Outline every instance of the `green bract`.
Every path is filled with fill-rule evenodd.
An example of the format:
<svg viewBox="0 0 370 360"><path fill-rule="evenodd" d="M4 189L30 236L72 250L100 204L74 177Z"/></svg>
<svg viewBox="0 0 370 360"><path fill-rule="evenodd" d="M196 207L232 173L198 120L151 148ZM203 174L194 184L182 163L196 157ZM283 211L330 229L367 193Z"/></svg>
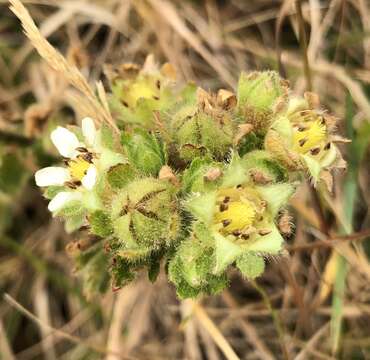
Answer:
<svg viewBox="0 0 370 360"><path fill-rule="evenodd" d="M307 174L316 184L322 180L330 187L332 180L329 170L345 165L335 144L345 140L334 134L335 120L320 108L314 94L306 94L303 99L290 94L288 84L272 71L241 74L237 94L223 89L214 94L196 87L192 82L183 86L176 84L174 69L168 64L159 69L150 57L142 69L130 63L108 71L112 91L109 97L111 111L121 134L112 133L106 125L96 129L92 119L82 119L82 130L59 127L51 133L52 140L65 160L65 166L52 166L36 172L36 183L45 188L45 197L50 200L49 209L53 214L64 218L67 230L87 229L92 240L73 254L88 293L105 290L109 280L115 290L134 280L138 271L146 270L151 281L155 281L162 263L180 298L217 293L227 286L229 268L236 267L246 279L253 279L261 275L269 258L279 256L284 246L284 238L277 225L282 214L287 214L286 207L300 180Z"/></svg>

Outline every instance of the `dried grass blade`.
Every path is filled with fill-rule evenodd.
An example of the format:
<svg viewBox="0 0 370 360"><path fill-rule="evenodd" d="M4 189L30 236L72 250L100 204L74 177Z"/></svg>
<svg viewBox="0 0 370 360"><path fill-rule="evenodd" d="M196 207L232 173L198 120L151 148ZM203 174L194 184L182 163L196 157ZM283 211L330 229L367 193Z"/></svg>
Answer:
<svg viewBox="0 0 370 360"><path fill-rule="evenodd" d="M40 55L54 70L62 74L69 83L85 95L94 111L96 115L97 120L101 122L106 121L118 134L119 131L110 115L101 104L85 78L76 67L68 63L68 61L44 38L35 24L28 11L23 5L20 0L10 0L11 4L10 9L21 21L25 34L29 39Z"/></svg>

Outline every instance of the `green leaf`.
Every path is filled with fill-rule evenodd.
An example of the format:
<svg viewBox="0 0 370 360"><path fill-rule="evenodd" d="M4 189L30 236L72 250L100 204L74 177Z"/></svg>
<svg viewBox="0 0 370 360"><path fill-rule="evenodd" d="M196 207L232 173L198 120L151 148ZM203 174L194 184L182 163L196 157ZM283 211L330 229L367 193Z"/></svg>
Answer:
<svg viewBox="0 0 370 360"><path fill-rule="evenodd" d="M196 217L200 220L209 225L212 221L216 202L216 197L217 193L213 191L212 192L206 193L201 195L197 194L190 198L186 203L186 208Z"/></svg>
<svg viewBox="0 0 370 360"><path fill-rule="evenodd" d="M59 192L66 191L66 188L63 186L50 186L46 188L43 194L46 199L50 200L54 198Z"/></svg>
<svg viewBox="0 0 370 360"><path fill-rule="evenodd" d="M88 218L91 228L91 232L101 237L106 237L112 234L113 232L113 228L111 220L108 214L103 211L99 210L92 213L88 216Z"/></svg>
<svg viewBox="0 0 370 360"><path fill-rule="evenodd" d="M205 181L204 177L207 171L212 168L218 168L222 169L222 164L213 162L208 159L204 158L195 158L184 172L182 178L182 188L185 193L198 192L214 189L219 183L222 177L221 177L215 181Z"/></svg>
<svg viewBox="0 0 370 360"><path fill-rule="evenodd" d="M237 259L236 264L236 265L239 269L245 278L249 279L254 279L263 273L265 266L264 259L260 256L254 253L250 252L246 253L245 253Z"/></svg>
<svg viewBox="0 0 370 360"><path fill-rule="evenodd" d="M166 164L166 156L162 142L153 134L140 130L136 129L133 134L123 134L121 140L131 164L144 173L144 174L157 176L162 166Z"/></svg>
<svg viewBox="0 0 370 360"><path fill-rule="evenodd" d="M65 218L73 217L75 216L79 216L85 213L85 210L81 202L77 200L73 200L64 206L64 207L59 210L55 212L55 215L64 217Z"/></svg>
<svg viewBox="0 0 370 360"><path fill-rule="evenodd" d="M242 254L243 250L240 246L235 244L218 233L216 231L214 234L215 239L216 251L216 260L215 273L218 274L222 273L226 268L227 266L231 264Z"/></svg>
<svg viewBox="0 0 370 360"><path fill-rule="evenodd" d="M81 213L80 213L67 218L66 217L65 224L65 229L67 233L71 233L81 228L84 224L86 220L86 216L85 212Z"/></svg>
<svg viewBox="0 0 370 360"><path fill-rule="evenodd" d="M134 180L136 173L130 164L118 164L118 165L111 167L108 171L107 178L109 183L113 188L117 188L120 189L127 185L130 181Z"/></svg>

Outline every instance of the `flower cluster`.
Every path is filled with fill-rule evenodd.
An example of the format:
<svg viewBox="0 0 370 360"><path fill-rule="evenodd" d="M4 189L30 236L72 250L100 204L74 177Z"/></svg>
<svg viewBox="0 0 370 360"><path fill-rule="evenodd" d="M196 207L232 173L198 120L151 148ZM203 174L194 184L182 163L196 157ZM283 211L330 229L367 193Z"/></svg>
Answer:
<svg viewBox="0 0 370 360"><path fill-rule="evenodd" d="M109 279L113 289L120 288L134 279L139 271L146 269L151 280L155 281L162 263L180 298L217 293L228 285L227 270L234 266L248 279L254 279L263 272L266 259L281 254L288 226L278 227L288 218L286 206L301 180L307 177L316 185L322 182L330 188L332 184L331 171L345 165L336 143L346 141L335 134L335 118L320 108L316 95L308 93L302 98L291 94L288 84L272 71L241 74L237 94L223 89L214 94L197 87L192 83L180 87L175 81L175 71L168 63L160 69L148 61L142 69L130 63L109 71L111 90L109 105L122 135L116 136L105 124L97 129L92 118L82 119L81 127L59 127L51 133L51 140L63 158L64 167L51 166L40 170L35 175L37 185L45 189L45 196L50 200L48 208L56 216L64 217L68 232L86 229L94 236L91 241L69 246L88 290L105 289Z"/></svg>

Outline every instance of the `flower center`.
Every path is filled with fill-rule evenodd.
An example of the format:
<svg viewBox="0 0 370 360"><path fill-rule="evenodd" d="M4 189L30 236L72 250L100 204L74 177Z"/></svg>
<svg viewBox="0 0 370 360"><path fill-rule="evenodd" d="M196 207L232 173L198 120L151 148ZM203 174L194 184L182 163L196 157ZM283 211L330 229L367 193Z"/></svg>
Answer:
<svg viewBox="0 0 370 360"><path fill-rule="evenodd" d="M295 129L293 141L294 150L300 154L304 154L310 151L314 155L321 150L320 149L327 137L327 129L325 123L322 118L319 117L314 120L305 122L296 127Z"/></svg>
<svg viewBox="0 0 370 360"><path fill-rule="evenodd" d="M217 210L214 217L214 221L216 225L222 224L222 226L220 231L225 234L239 234L252 225L257 215L257 210L253 199L241 188L235 189L232 188L228 189L220 190L217 199Z"/></svg>
<svg viewBox="0 0 370 360"><path fill-rule="evenodd" d="M69 161L68 164L69 170L72 178L77 181L81 181L86 174L90 164L88 161L81 157L76 157L78 158Z"/></svg>

